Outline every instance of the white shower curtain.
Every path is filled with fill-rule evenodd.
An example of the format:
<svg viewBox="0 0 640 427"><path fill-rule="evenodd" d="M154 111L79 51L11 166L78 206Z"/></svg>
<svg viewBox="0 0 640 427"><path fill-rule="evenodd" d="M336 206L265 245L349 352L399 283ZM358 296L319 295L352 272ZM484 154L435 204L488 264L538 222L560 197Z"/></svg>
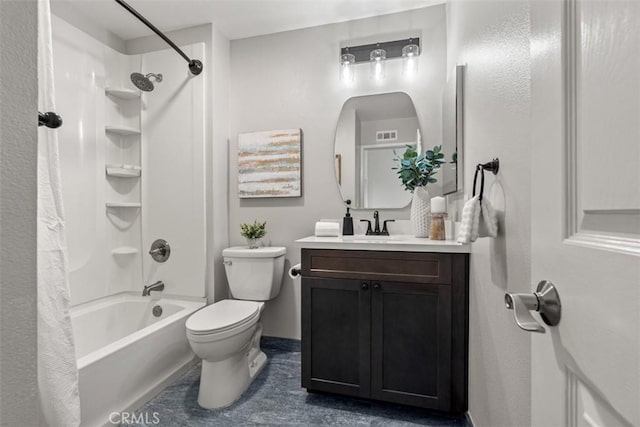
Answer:
<svg viewBox="0 0 640 427"><path fill-rule="evenodd" d="M40 127L38 137L38 210L37 214L38 312L38 387L42 421L50 426L78 426L80 422L80 411L77 367L71 322L69 314L70 300L68 281L64 215L62 199L57 130ZM56 111L54 103L54 82L51 20L49 0L38 0L38 44L39 112Z"/></svg>

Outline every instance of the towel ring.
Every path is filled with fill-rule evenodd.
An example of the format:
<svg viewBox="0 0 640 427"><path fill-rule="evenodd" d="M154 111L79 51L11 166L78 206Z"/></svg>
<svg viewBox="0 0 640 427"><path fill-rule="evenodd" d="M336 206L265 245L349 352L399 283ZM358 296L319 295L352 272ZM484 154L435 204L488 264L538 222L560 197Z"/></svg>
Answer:
<svg viewBox="0 0 640 427"><path fill-rule="evenodd" d="M483 164L479 164L477 165L483 168L483 169L492 172L496 176L499 170L499 158L495 158L491 161Z"/></svg>
<svg viewBox="0 0 640 427"><path fill-rule="evenodd" d="M473 192L472 196L475 196L476 191L476 187L478 172L482 171L481 181L481 185L479 197L479 201L482 201L483 197L484 187L484 171L487 170L491 172L495 175L497 175L499 168L499 159L495 157L492 161L485 163L481 163L477 164L475 173L474 177L473 188Z"/></svg>

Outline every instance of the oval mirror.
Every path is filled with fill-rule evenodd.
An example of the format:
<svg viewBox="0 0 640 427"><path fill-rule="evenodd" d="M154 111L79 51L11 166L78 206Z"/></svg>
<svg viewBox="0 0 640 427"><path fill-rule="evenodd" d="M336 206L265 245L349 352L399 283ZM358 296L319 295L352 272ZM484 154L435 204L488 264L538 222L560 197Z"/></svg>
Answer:
<svg viewBox="0 0 640 427"><path fill-rule="evenodd" d="M414 105L408 94L401 92L352 97L345 102L338 120L334 146L336 179L344 200L351 200L353 209L376 209L403 208L410 203L412 194L404 189L396 171L396 157L404 152L407 145L417 146L418 152L422 151L419 122Z"/></svg>

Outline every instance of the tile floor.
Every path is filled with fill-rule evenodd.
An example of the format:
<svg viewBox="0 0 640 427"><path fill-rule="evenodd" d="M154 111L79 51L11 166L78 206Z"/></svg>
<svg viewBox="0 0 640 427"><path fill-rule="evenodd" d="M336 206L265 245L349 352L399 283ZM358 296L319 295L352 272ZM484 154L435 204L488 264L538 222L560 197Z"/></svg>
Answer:
<svg viewBox="0 0 640 427"><path fill-rule="evenodd" d="M159 423L147 425L164 426L240 426L259 425L282 426L286 425L305 426L403 426L416 425L462 427L469 426L464 418L449 417L416 408L399 405L368 401L325 394L308 393L301 387L300 370L300 341L275 338L263 338L263 348L268 358L267 364L259 376L241 398L230 407L218 410L205 410L196 403L199 385L200 365L196 366L135 413L146 413L148 420L153 421L153 412L157 412Z"/></svg>

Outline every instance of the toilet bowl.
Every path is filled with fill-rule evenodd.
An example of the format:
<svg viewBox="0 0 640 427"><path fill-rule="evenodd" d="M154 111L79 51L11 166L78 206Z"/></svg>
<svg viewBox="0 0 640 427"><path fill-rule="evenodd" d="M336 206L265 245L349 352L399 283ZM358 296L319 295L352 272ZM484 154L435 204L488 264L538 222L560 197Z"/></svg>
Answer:
<svg viewBox="0 0 640 427"><path fill-rule="evenodd" d="M190 316L186 323L186 335L194 353L202 359L202 366L198 399L199 405L210 410L228 406L238 400L265 365L267 358L260 348L260 340L262 333L262 325L258 322L266 300L274 298L278 294L283 274L285 248L270 247L257 249L239 248L231 248L223 250L223 255L231 292L234 299L226 299L207 306Z"/></svg>
<svg viewBox="0 0 640 427"><path fill-rule="evenodd" d="M202 359L201 379L198 400L199 405L209 409L225 407L236 401L247 388L255 376L261 371L266 361L266 355L260 350L259 343L263 327L258 322L264 304L252 301L224 300L197 311L186 322L187 337L195 354Z"/></svg>

